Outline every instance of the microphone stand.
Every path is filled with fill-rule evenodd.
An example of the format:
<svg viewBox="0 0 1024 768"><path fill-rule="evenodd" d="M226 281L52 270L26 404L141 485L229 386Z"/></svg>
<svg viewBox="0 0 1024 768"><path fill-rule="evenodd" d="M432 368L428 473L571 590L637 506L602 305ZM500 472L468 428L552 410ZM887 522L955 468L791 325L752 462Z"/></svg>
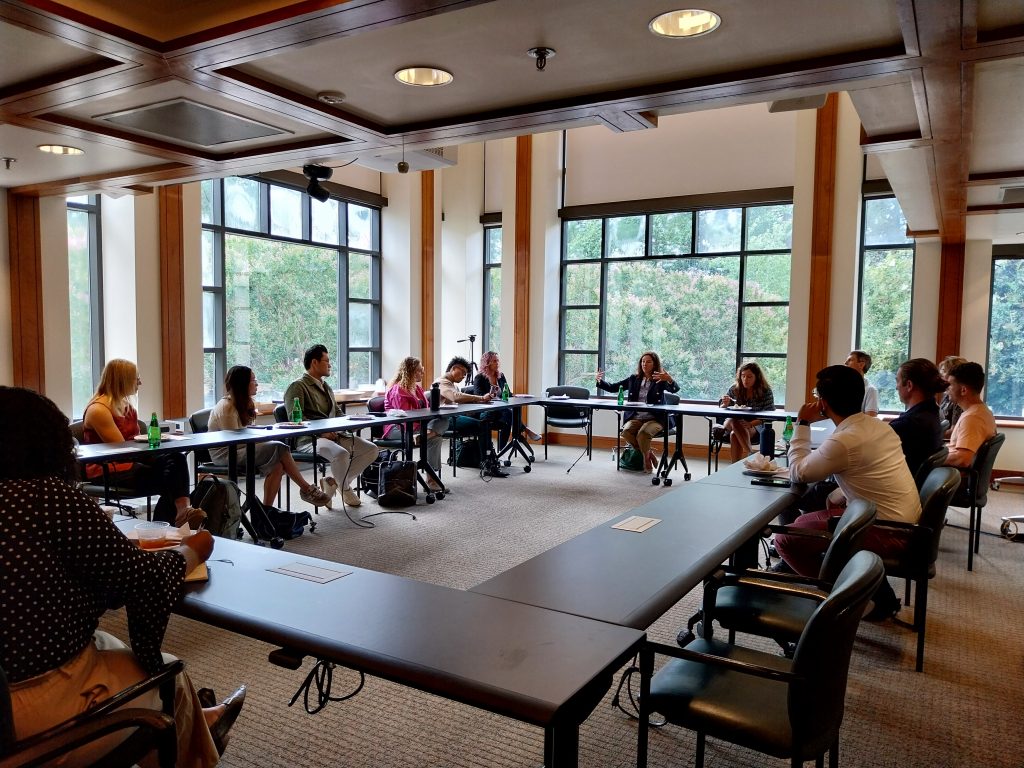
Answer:
<svg viewBox="0 0 1024 768"><path fill-rule="evenodd" d="M472 384L474 377L474 369L478 370L478 366L475 359L474 348L474 343L477 338L475 334L468 334L466 338L457 340L457 343L464 343L468 341L470 348L469 360L470 362L470 369L467 373L467 379L468 383Z"/></svg>

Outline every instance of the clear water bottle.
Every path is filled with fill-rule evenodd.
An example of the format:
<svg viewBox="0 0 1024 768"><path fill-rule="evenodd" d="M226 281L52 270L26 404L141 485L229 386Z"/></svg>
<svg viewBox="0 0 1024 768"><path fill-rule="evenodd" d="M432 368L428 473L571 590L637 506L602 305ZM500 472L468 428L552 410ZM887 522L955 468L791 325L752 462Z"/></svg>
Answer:
<svg viewBox="0 0 1024 768"><path fill-rule="evenodd" d="M297 396L294 400L291 412L291 421L299 425L303 420L303 414L300 400Z"/></svg>
<svg viewBox="0 0 1024 768"><path fill-rule="evenodd" d="M161 432L156 412L152 412L147 431L148 445L150 449L159 447L161 440Z"/></svg>

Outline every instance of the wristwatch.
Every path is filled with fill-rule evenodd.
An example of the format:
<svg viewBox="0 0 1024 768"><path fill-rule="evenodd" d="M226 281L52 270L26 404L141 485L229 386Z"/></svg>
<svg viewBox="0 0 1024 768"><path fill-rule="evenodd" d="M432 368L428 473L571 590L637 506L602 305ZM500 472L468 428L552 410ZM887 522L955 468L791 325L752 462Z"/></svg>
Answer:
<svg viewBox="0 0 1024 768"><path fill-rule="evenodd" d="M799 426L810 426L810 422L808 420L804 419L798 419L797 424Z"/></svg>

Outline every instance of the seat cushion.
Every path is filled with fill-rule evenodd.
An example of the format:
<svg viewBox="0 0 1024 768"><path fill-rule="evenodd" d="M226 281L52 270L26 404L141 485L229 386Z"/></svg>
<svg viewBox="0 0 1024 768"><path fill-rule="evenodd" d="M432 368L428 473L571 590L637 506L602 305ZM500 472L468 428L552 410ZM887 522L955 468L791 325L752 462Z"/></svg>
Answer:
<svg viewBox="0 0 1024 768"><path fill-rule="evenodd" d="M792 749L792 733L788 713L788 685L784 682L751 676L701 663L672 658L655 675L651 682L650 705L652 711L660 713L671 723L780 758L788 757ZM781 670L788 670L791 666L787 659L717 642L699 639L687 646L688 650L728 657Z"/></svg>
<svg viewBox="0 0 1024 768"><path fill-rule="evenodd" d="M577 417L575 418L559 418L549 417L547 420L547 425L562 428L581 428L586 426L589 420Z"/></svg>
<svg viewBox="0 0 1024 768"><path fill-rule="evenodd" d="M743 585L719 588L715 603L714 618L724 627L731 630L764 636L785 642L794 642L798 640L807 622L821 601Z"/></svg>

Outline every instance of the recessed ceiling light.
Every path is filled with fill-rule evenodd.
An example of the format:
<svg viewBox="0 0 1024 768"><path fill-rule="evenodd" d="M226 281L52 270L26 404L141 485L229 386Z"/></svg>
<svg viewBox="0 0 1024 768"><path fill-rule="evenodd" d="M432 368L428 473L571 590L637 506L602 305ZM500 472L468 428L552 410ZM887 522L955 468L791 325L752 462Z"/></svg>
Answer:
<svg viewBox="0 0 1024 768"><path fill-rule="evenodd" d="M343 103L345 99L345 94L338 91L324 91L317 93L316 98L321 102L330 105L338 105Z"/></svg>
<svg viewBox="0 0 1024 768"><path fill-rule="evenodd" d="M661 14L650 21L649 28L656 35L675 38L700 36L712 32L720 26L721 18L713 12L697 9L688 9L671 11Z"/></svg>
<svg viewBox="0 0 1024 768"><path fill-rule="evenodd" d="M66 155L70 156L75 155L81 155L85 153L82 149L75 147L63 145L58 145L45 144L41 145L38 145L38 149L43 152L60 155Z"/></svg>
<svg viewBox="0 0 1024 768"><path fill-rule="evenodd" d="M447 85L453 81L453 75L446 70L429 67L408 67L395 72L394 77L400 82L408 85L429 87Z"/></svg>

